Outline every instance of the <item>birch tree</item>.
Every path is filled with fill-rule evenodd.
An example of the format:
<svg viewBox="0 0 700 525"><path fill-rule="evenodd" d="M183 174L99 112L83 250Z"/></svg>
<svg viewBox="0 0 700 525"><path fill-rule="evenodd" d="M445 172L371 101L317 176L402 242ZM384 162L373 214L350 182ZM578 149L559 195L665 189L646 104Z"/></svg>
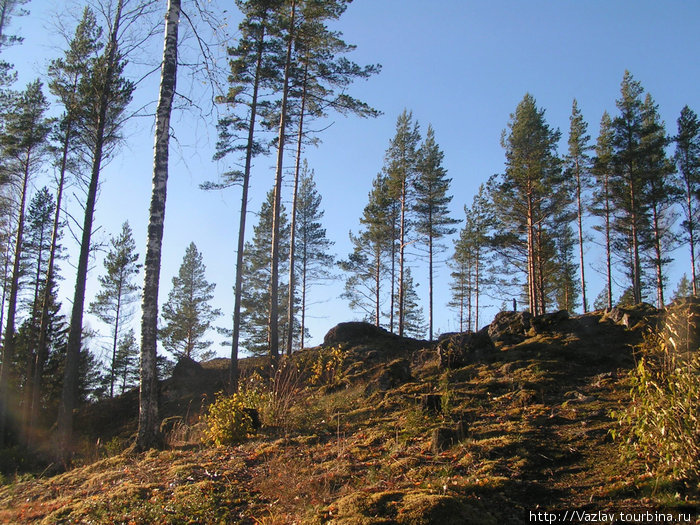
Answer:
<svg viewBox="0 0 700 525"><path fill-rule="evenodd" d="M156 114L153 176L151 201L149 214L148 235L145 259L145 273L142 304L140 380L139 412L137 438L133 447L137 450L145 450L157 446L159 429L157 397L158 396L156 359L157 351L158 297L165 207L167 188L170 130L170 120L175 92L177 72L178 31L181 5L180 0L169 0L166 9L164 46L159 96Z"/></svg>

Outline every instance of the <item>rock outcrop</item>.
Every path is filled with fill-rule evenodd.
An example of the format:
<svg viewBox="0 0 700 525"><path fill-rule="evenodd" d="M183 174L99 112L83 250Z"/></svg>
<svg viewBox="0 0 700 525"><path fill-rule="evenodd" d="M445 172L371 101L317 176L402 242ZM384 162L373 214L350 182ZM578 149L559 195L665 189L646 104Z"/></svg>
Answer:
<svg viewBox="0 0 700 525"><path fill-rule="evenodd" d="M488 327L488 334L493 342L501 342L505 344L516 344L524 340L532 325L532 315L528 312L517 312L503 311L496 314L492 323Z"/></svg>
<svg viewBox="0 0 700 525"><path fill-rule="evenodd" d="M437 351L440 361L440 368L459 368L475 362L483 360L494 353L496 349L487 329L483 329L478 332L466 332L454 334L440 340L437 345Z"/></svg>

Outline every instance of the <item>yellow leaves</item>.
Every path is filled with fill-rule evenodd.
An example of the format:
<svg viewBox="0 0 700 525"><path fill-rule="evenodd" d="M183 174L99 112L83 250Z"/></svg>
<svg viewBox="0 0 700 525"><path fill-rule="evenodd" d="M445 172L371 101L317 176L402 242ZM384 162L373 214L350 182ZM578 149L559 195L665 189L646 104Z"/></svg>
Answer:
<svg viewBox="0 0 700 525"><path fill-rule="evenodd" d="M235 444L243 441L254 431L250 415L246 412L243 400L240 395L225 396L219 392L216 400L209 408L207 413L203 418L206 424L204 435L204 440L214 443L217 447Z"/></svg>

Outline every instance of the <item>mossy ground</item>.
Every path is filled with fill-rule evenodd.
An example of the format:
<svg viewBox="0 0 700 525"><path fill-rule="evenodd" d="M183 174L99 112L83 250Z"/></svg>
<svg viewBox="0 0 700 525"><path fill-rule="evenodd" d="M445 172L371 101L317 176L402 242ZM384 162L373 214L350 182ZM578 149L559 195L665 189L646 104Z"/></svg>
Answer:
<svg viewBox="0 0 700 525"><path fill-rule="evenodd" d="M632 350L640 335L592 315L576 329L532 336L516 346L500 346L492 359L456 370L439 370L434 355L398 340L348 349L345 366L356 379L327 388L301 386L283 426L266 425L255 438L239 446L214 448L197 443L196 428L181 442L172 442L171 449L133 456L122 453L51 477L16 477L0 488L0 523L116 523L368 524L528 523L530 511L629 509L691 509L699 503L697 488L650 478L641 465L623 460L608 431L615 426L609 412L627 401L626 373L634 364ZM402 356L411 361L412 379L384 392L371 387L371 375L361 373L364 362L369 370ZM431 439L434 429L459 425L466 429L460 442L437 450ZM441 394L439 411L427 411L420 403L425 394ZM313 362L313 350L303 357Z"/></svg>

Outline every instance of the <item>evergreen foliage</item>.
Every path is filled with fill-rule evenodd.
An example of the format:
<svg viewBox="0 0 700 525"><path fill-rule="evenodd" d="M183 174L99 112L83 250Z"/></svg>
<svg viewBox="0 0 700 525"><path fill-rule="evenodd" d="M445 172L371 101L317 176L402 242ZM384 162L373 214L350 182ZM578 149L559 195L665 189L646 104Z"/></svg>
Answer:
<svg viewBox="0 0 700 525"><path fill-rule="evenodd" d="M460 332L473 330L478 331L480 327L479 317L480 309L480 300L490 280L487 276L487 268L490 257L492 234L491 230L494 222L493 212L486 187L483 183L474 197L471 207L464 206L465 222L458 239L454 240L454 251L450 265L452 269L451 276L451 300L447 305L457 310L459 322Z"/></svg>
<svg viewBox="0 0 700 525"><path fill-rule="evenodd" d="M684 219L681 225L683 232L683 237L689 248L690 253L692 294L697 295L698 291L696 269L696 246L698 242L698 226L700 220L700 121L696 113L686 105L682 110L677 122L678 130L675 140L676 148L674 157L679 177L679 185L682 189L682 196L680 200L684 214Z"/></svg>
<svg viewBox="0 0 700 525"><path fill-rule="evenodd" d="M300 348L304 348L304 339L306 335L306 317L308 292L313 284L327 280L332 277L330 270L334 263L334 258L328 251L334 243L327 238L326 231L321 222L324 212L321 207L322 199L316 188L313 170L309 170L305 160L302 169L298 198L296 203L297 209L297 216L295 232L298 257L298 274L300 298Z"/></svg>
<svg viewBox="0 0 700 525"><path fill-rule="evenodd" d="M201 254L197 249L193 241L187 248L177 275L172 278L172 289L169 294L168 299L163 306L162 315L164 325L159 334L163 347L177 357L198 358L207 358L213 353L207 350L212 343L203 339L211 324L221 313L219 309L212 308L210 302L213 297L213 291L216 285L207 281L205 275L206 268Z"/></svg>
<svg viewBox="0 0 700 525"><path fill-rule="evenodd" d="M607 112L603 113L600 125L600 129L595 148L595 156L592 171L596 181L596 185L593 195L592 203L589 207L590 213L602 220L602 224L594 225L594 230L602 233L604 237L605 257L606 293L606 308L612 308L613 301L612 288L612 278L613 232L612 228L614 205L611 182L613 154L613 135L612 120Z"/></svg>
<svg viewBox="0 0 700 525"><path fill-rule="evenodd" d="M562 180L561 163L556 151L556 145L560 137L559 131L551 129L544 119L544 109L537 108L534 97L527 93L511 116L507 132L503 133L502 144L506 151L506 172L500 176L492 195L495 206L499 209L496 242L500 254L505 264L524 274L527 303L531 312L536 315L544 313L553 300L552 295L556 287L552 277L556 274L556 247L554 242L555 224L563 208L568 205L568 191Z"/></svg>
<svg viewBox="0 0 700 525"><path fill-rule="evenodd" d="M50 127L45 115L49 105L43 94L41 84L38 80L29 84L24 92L15 98L11 112L6 115L3 132L0 136L0 153L3 159L0 169L0 176L9 182L14 188L17 199L16 205L14 248L4 341L0 369L0 446L4 443L8 420L8 404L12 403L9 393L12 381L11 364L15 358L16 317L18 312L18 298L22 268L21 262L24 245L26 204L30 187L30 180L41 164L47 151L47 139Z"/></svg>
<svg viewBox="0 0 700 525"><path fill-rule="evenodd" d="M415 183L416 198L413 208L416 215L415 222L416 229L428 251L428 274L429 278L428 305L429 313L428 330L429 340L433 340L433 307L435 256L446 247L439 243L440 239L455 232L454 225L460 221L450 217L448 206L453 197L448 193L451 180L446 177L446 171L443 166L444 155L436 142L432 126L428 126L425 139L417 153L417 177Z"/></svg>
<svg viewBox="0 0 700 525"><path fill-rule="evenodd" d="M120 342L134 313L132 306L139 298L139 287L134 281L135 277L139 274L141 265L137 263L139 255L135 252L136 248L131 229L127 221L122 226L121 232L110 240L110 248L104 260L105 273L98 278L101 288L95 299L91 304L88 311L94 314L104 323L110 326L112 334L109 349L111 357L108 367L110 380L109 389L109 395L113 398L115 380L119 377L116 370L117 357L120 347Z"/></svg>
<svg viewBox="0 0 700 525"><path fill-rule="evenodd" d="M354 251L344 260L339 263L340 268L347 274L343 293L341 297L347 299L352 310L363 312L366 319L378 326L382 326L382 307L385 301L382 284L389 269L389 259L392 255L393 237L393 224L386 176L380 172L374 179L372 189L368 196L368 202L359 221L363 228L357 235L350 232L350 238Z"/></svg>
<svg viewBox="0 0 700 525"><path fill-rule="evenodd" d="M584 237L583 220L585 209L583 203L585 199L585 192L590 188L590 159L588 152L592 148L589 144L590 137L587 133L587 124L584 120L576 100L574 98L570 120L570 129L568 141L568 153L565 159L565 171L570 180L576 205L576 217L579 251L580 289L583 311L584 313L588 311L588 305L587 301L584 256ZM563 288L560 286L560 293L568 298L563 301L557 301L562 309L562 303L566 305L564 309L573 311L573 291L568 283L571 270L571 258L568 241L569 234L566 230L559 252L562 259Z"/></svg>
<svg viewBox="0 0 700 525"><path fill-rule="evenodd" d="M258 216L258 224L253 227L253 239L246 243L244 256L245 266L244 271L246 285L243 291L241 333L244 347L249 352L256 355L263 355L269 352L269 333L267 328L270 314L269 291L271 264L273 190L267 194L267 200L262 203ZM283 209L280 216L281 224L280 228L281 234L280 247L282 275L286 269L284 261L287 261L290 232L286 214ZM278 343L285 340L286 330L286 310L287 300L284 283L281 284L278 308L280 334Z"/></svg>
<svg viewBox="0 0 700 525"><path fill-rule="evenodd" d="M412 112L405 109L397 119L396 131L385 154L384 170L387 176L387 184L388 194L395 206L395 226L392 239L391 276L392 289L391 298L391 311L396 312L398 335L403 335L404 328L405 298L405 290L406 248L411 240L410 234L413 226L412 211L415 195L414 187L417 175L417 165L420 136L418 123L413 121ZM390 331L394 330L393 313L390 319ZM397 295L394 294L394 281L398 289ZM394 272L398 262L398 275Z"/></svg>

